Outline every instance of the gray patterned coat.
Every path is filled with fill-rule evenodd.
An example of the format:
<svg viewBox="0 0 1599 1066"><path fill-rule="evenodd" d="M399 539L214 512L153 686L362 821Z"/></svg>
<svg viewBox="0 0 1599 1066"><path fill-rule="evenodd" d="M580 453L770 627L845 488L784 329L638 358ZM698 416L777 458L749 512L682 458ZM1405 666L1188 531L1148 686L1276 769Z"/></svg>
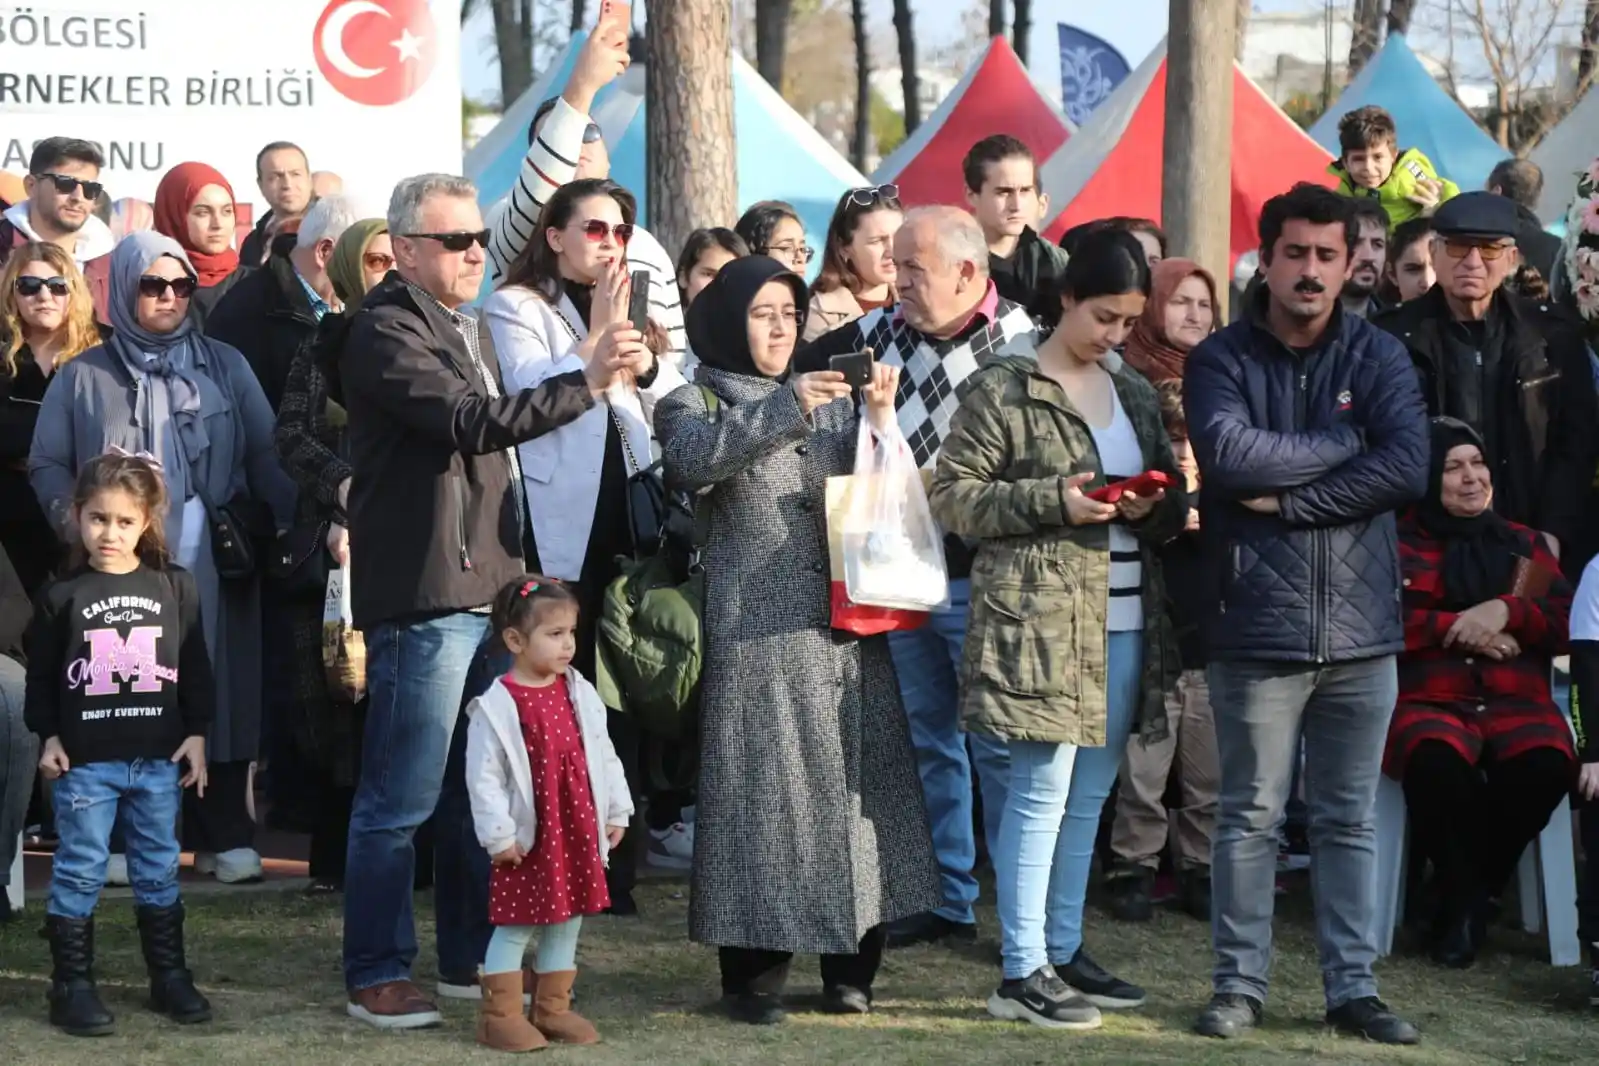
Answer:
<svg viewBox="0 0 1599 1066"><path fill-rule="evenodd" d="M657 403L655 423L668 475L686 488L710 488L700 771L690 923L692 940L715 945L807 953L851 954L874 925L935 908L942 899L909 731L885 637L845 640L830 629L830 583L825 525L825 479L852 470L857 422L846 400L804 416L790 387L701 366L698 379L723 401L713 424L698 387L681 387Z"/></svg>

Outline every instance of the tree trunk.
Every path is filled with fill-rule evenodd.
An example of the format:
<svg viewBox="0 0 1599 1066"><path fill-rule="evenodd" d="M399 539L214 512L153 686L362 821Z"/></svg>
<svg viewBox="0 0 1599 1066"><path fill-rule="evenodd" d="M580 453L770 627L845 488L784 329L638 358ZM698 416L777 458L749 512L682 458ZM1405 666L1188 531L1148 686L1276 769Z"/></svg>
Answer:
<svg viewBox="0 0 1599 1066"><path fill-rule="evenodd" d="M1599 0L1586 0L1577 73L1577 85L1579 93L1594 80L1596 68L1599 68Z"/></svg>
<svg viewBox="0 0 1599 1066"><path fill-rule="evenodd" d="M1352 79L1375 53L1379 44L1382 27L1383 11L1382 0L1355 0L1353 32L1348 64L1348 76Z"/></svg>
<svg viewBox="0 0 1599 1066"><path fill-rule="evenodd" d="M1006 0L989 0L988 34L991 39L996 36L1004 36L1006 28Z"/></svg>
<svg viewBox="0 0 1599 1066"><path fill-rule="evenodd" d="M533 60L534 0L491 0L501 84L501 107L506 110L531 86L533 78Z"/></svg>
<svg viewBox="0 0 1599 1066"><path fill-rule="evenodd" d="M778 92L782 90L787 38L792 0L755 0L756 65L759 72Z"/></svg>
<svg viewBox="0 0 1599 1066"><path fill-rule="evenodd" d="M897 36L901 72L905 128L907 135L915 131L921 120L919 94L919 75L917 65L915 31L909 0L893 0L893 22Z"/></svg>
<svg viewBox="0 0 1599 1066"><path fill-rule="evenodd" d="M586 0L572 0L572 14L570 26L573 35L583 29L586 21L586 11L587 5Z"/></svg>
<svg viewBox="0 0 1599 1066"><path fill-rule="evenodd" d="M1234 57L1236 61L1241 63L1244 58L1248 30L1253 9L1252 0L1236 0L1235 46Z"/></svg>
<svg viewBox="0 0 1599 1066"><path fill-rule="evenodd" d="M1170 0L1162 204L1162 222L1171 244L1171 255L1192 258L1219 279L1231 277L1231 154L1236 6L1207 0ZM1226 285L1218 293L1223 305L1218 310L1218 321L1226 321Z"/></svg>
<svg viewBox="0 0 1599 1066"><path fill-rule="evenodd" d="M1013 34L1013 47L1024 66L1028 64L1032 23L1031 14L1031 0L1015 0L1014 7Z"/></svg>
<svg viewBox="0 0 1599 1066"><path fill-rule="evenodd" d="M851 161L857 170L865 172L871 124L870 54L866 26L865 0L851 0L851 12L855 52L856 89L854 125L851 141Z"/></svg>
<svg viewBox="0 0 1599 1066"><path fill-rule="evenodd" d="M1391 36L1397 34L1408 35L1418 0L1390 0L1387 18L1387 33Z"/></svg>
<svg viewBox="0 0 1599 1066"><path fill-rule="evenodd" d="M737 216L737 182L732 73L731 6L724 0L653 0L646 25L647 179L649 226L665 249L679 249L691 231L700 226L724 226Z"/></svg>

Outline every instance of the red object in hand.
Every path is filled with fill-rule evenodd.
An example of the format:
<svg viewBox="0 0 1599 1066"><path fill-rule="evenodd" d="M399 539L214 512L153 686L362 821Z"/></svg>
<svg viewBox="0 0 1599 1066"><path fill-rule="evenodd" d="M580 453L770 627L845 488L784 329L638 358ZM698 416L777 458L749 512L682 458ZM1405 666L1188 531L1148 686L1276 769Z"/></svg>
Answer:
<svg viewBox="0 0 1599 1066"><path fill-rule="evenodd" d="M1151 470L1135 476L1103 487L1086 494L1088 498L1100 502L1112 504L1117 503L1123 494L1130 493L1140 496L1153 495L1156 491L1171 487L1174 483L1173 479L1164 472L1157 470Z"/></svg>

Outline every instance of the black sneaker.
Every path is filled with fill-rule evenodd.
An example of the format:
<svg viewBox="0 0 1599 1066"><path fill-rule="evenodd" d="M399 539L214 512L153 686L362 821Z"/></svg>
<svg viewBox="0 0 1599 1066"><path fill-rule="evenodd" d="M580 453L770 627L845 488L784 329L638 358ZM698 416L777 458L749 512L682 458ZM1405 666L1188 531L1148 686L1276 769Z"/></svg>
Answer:
<svg viewBox="0 0 1599 1066"><path fill-rule="evenodd" d="M1147 998L1145 990L1113 975L1097 964L1081 947L1069 963L1053 967L1058 977L1089 1002L1102 1009L1115 1010L1141 1007Z"/></svg>
<svg viewBox="0 0 1599 1066"><path fill-rule="evenodd" d="M989 998L987 1008L990 1015L1003 1020L1024 1021L1048 1029L1083 1030L1098 1029L1102 1023L1101 1014L1097 1008L1065 985L1051 967L1043 966L1024 979L1006 979Z"/></svg>
<svg viewBox="0 0 1599 1066"><path fill-rule="evenodd" d="M1155 913L1152 897L1155 876L1155 872L1145 867L1138 867L1133 870L1116 875L1110 880L1111 900L1111 913L1118 921L1137 922L1151 921Z"/></svg>
<svg viewBox="0 0 1599 1066"><path fill-rule="evenodd" d="M1195 1023L1194 1031L1200 1035L1226 1039L1235 1038L1258 1026L1263 1018L1263 1003L1253 997L1237 993L1220 993L1214 995Z"/></svg>
<svg viewBox="0 0 1599 1066"><path fill-rule="evenodd" d="M932 912L924 912L890 923L888 927L886 946L892 949L939 942L948 939L974 944L977 936L975 924L952 921Z"/></svg>
<svg viewBox="0 0 1599 1066"><path fill-rule="evenodd" d="M826 1012L836 1014L869 1014L871 1010L872 998L870 990L848 985L825 986L823 1004Z"/></svg>
<svg viewBox="0 0 1599 1066"><path fill-rule="evenodd" d="M1182 908L1187 913L1199 921L1210 922L1212 915L1212 897L1211 872L1208 867L1199 867L1183 871L1180 875L1180 887Z"/></svg>
<svg viewBox="0 0 1599 1066"><path fill-rule="evenodd" d="M1343 1032L1363 1037L1377 1043L1401 1045L1413 1045L1420 1042L1420 1034L1415 1026L1399 1018L1377 996L1354 999L1328 1011L1326 1015L1326 1023Z"/></svg>
<svg viewBox="0 0 1599 1066"><path fill-rule="evenodd" d="M1597 963L1591 968L1590 975L1590 979L1589 1002L1591 1007L1599 1008L1599 963Z"/></svg>
<svg viewBox="0 0 1599 1066"><path fill-rule="evenodd" d="M779 996L774 994L746 992L739 994L724 994L722 1001L723 1008L732 1021L751 1025L775 1025L784 1021L787 1016Z"/></svg>

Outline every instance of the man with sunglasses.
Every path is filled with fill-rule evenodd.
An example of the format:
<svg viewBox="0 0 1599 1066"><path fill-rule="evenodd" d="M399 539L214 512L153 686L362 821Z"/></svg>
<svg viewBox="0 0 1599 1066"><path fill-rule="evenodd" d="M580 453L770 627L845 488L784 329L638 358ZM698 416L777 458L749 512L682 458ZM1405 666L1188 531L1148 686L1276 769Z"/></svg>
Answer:
<svg viewBox="0 0 1599 1066"><path fill-rule="evenodd" d="M1493 192L1477 191L1458 195L1438 208L1433 220L1432 255L1438 281L1430 292L1373 320L1405 342L1419 375L1430 415L1458 417L1482 436L1493 477L1495 510L1504 517L1542 531L1560 546L1575 541L1593 478L1599 409L1580 326L1554 303L1525 300L1504 287L1520 263L1516 242L1522 224L1514 202ZM1562 563L1575 578L1586 561L1566 556Z"/></svg>
<svg viewBox="0 0 1599 1066"><path fill-rule="evenodd" d="M108 256L116 243L109 227L94 214L95 204L103 189L99 176L104 157L93 143L75 138L55 137L39 142L31 155L28 175L22 181L28 198L6 209L0 219L0 263L4 262L13 248L33 240L55 244L72 256L79 267L88 275L97 310L103 312L108 262L101 262L91 271L90 263Z"/></svg>

